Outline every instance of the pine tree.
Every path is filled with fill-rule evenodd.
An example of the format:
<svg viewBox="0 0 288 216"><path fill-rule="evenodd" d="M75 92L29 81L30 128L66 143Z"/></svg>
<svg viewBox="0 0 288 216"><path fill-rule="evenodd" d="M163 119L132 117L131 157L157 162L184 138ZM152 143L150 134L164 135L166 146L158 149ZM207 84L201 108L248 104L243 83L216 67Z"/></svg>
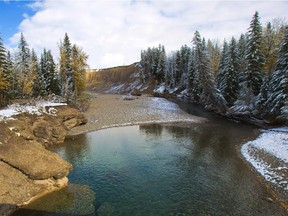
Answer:
<svg viewBox="0 0 288 216"><path fill-rule="evenodd" d="M47 89L49 94L53 94L60 95L61 93L59 78L58 74L56 70L56 65L54 61L53 54L52 56L51 50L48 50L46 53L47 64L47 68L48 74L46 82L46 89Z"/></svg>
<svg viewBox="0 0 288 216"><path fill-rule="evenodd" d="M31 70L32 70L35 77L34 76L34 80L32 88L33 89L32 94L35 97L39 96L43 96L46 95L46 91L45 87L44 78L42 74L42 70L40 68L38 59L36 54L33 49L32 51L31 58Z"/></svg>
<svg viewBox="0 0 288 216"><path fill-rule="evenodd" d="M18 90L19 86L16 71L14 69L14 64L9 50L7 53L7 70L8 78L7 78L9 83L8 90L7 89L8 98L11 99L15 98L17 94L20 91Z"/></svg>
<svg viewBox="0 0 288 216"><path fill-rule="evenodd" d="M6 100L7 92L8 83L6 75L7 65L6 54L6 50L3 44L2 39L0 36L0 106L2 106L6 104Z"/></svg>
<svg viewBox="0 0 288 216"><path fill-rule="evenodd" d="M238 46L239 63L239 83L241 83L245 81L245 73L247 65L246 55L247 49L247 36L246 36L243 34L241 34L241 35L238 42Z"/></svg>
<svg viewBox="0 0 288 216"><path fill-rule="evenodd" d="M280 116L282 114L284 115L286 113L282 113L286 110L284 107L287 105L288 97L288 26L286 26L285 30L285 34L280 47L279 50L280 55L276 63L276 68L275 72L273 72L270 83L271 89L272 91L269 98L268 99L267 104L270 108L270 112L276 116Z"/></svg>
<svg viewBox="0 0 288 216"><path fill-rule="evenodd" d="M166 68L166 54L164 46L159 45L159 55L158 59L159 57L158 64L156 73L157 79L158 81L163 82L164 80Z"/></svg>
<svg viewBox="0 0 288 216"><path fill-rule="evenodd" d="M239 84L239 61L237 49L237 43L234 37L232 37L226 57L223 67L225 69L221 72L222 77L220 81L220 90L228 104L228 105L232 106L233 104L236 100L238 96Z"/></svg>
<svg viewBox="0 0 288 216"><path fill-rule="evenodd" d="M189 66L188 77L188 88L190 92L191 90L191 97L192 101L198 103L200 98L200 92L199 75L198 71L199 72L196 68L195 59L195 50L192 50L192 52L190 58Z"/></svg>
<svg viewBox="0 0 288 216"><path fill-rule="evenodd" d="M67 99L67 102L71 102L75 97L74 93L75 87L74 81L73 78L72 59L72 46L70 42L70 40L66 32L63 43L62 45L61 43L60 50L60 71L62 88L62 92L63 96Z"/></svg>
<svg viewBox="0 0 288 216"><path fill-rule="evenodd" d="M209 107L209 109L216 109L220 112L225 112L227 108L226 105L227 102L225 100L218 89L216 87L213 75L212 74L207 53L206 47L204 46L205 44L201 39L200 35L198 31L196 31L193 40L195 52L195 65L196 73L199 74L200 94L200 102L208 108Z"/></svg>
<svg viewBox="0 0 288 216"><path fill-rule="evenodd" d="M182 73L181 66L182 66L181 63L181 55L180 51L177 51L176 53L175 72L174 78L175 82L175 87L177 86L178 88L181 78L182 74L181 71Z"/></svg>
<svg viewBox="0 0 288 216"><path fill-rule="evenodd" d="M15 68L16 69L18 82L19 82L18 95L20 95L29 96L27 95L29 88L30 87L26 85L30 85L28 81L29 79L29 71L30 53L30 49L28 48L28 44L25 39L23 33L21 33L16 59L16 63Z"/></svg>
<svg viewBox="0 0 288 216"><path fill-rule="evenodd" d="M219 74L217 78L217 82L219 90L222 92L224 91L225 76L226 76L228 68L227 66L228 64L227 62L228 58L228 54L229 48L228 44L226 40L224 40L223 45L223 46L220 58L219 70Z"/></svg>
<svg viewBox="0 0 288 216"><path fill-rule="evenodd" d="M245 73L245 80L247 84L247 87L252 91L255 96L259 93L262 82L263 74L264 56L262 52L262 29L258 12L255 12L255 13L251 22L250 25L248 33L248 38L247 53L246 58L248 65L248 66Z"/></svg>

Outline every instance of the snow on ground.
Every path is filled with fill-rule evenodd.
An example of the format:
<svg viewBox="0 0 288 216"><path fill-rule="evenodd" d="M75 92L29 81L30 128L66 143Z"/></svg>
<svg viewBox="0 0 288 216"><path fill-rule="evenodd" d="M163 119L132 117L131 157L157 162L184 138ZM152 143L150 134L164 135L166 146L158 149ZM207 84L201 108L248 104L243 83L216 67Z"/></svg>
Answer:
<svg viewBox="0 0 288 216"><path fill-rule="evenodd" d="M241 151L242 154L260 174L264 177L266 181L273 183L277 187L279 187L285 191L285 193L288 193L288 130L287 126L286 127L268 130L263 130L262 134L257 138L253 141L248 142L242 146Z"/></svg>
<svg viewBox="0 0 288 216"><path fill-rule="evenodd" d="M125 85L126 84L120 84L116 86L112 86L108 91L107 89L106 93L118 93L122 90Z"/></svg>
<svg viewBox="0 0 288 216"><path fill-rule="evenodd" d="M23 113L27 113L39 115L44 114L42 113L50 114L54 115L56 111L53 107L57 106L61 106L68 105L65 103L58 103L47 101L38 101L40 102L36 102L35 105L25 105L13 104L8 106L7 108L0 110L0 121L9 120L9 119L13 119L12 117L19 114ZM48 110L48 111L44 108L46 107L50 107Z"/></svg>
<svg viewBox="0 0 288 216"><path fill-rule="evenodd" d="M165 89L165 84L162 84L158 86L154 89L154 91L152 92L156 93L163 94L166 88Z"/></svg>
<svg viewBox="0 0 288 216"><path fill-rule="evenodd" d="M159 112L164 112L168 110L172 111L176 111L180 110L179 106L178 105L163 98L153 97L155 98L151 98L150 107L154 109Z"/></svg>

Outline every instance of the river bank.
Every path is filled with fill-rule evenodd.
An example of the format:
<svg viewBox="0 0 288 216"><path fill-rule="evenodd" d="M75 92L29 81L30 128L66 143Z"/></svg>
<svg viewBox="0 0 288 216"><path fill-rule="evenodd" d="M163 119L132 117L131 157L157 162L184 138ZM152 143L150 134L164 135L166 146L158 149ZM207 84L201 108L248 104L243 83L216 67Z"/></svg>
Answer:
<svg viewBox="0 0 288 216"><path fill-rule="evenodd" d="M69 131L68 135L72 136L107 128L123 126L156 123L190 122L201 123L207 121L207 119L189 114L180 109L177 105L162 98L150 97L146 95L143 95L139 97L133 97L133 100L125 98L125 96L117 94L99 94L94 93L89 109L83 114L87 120L86 124L74 128Z"/></svg>
<svg viewBox="0 0 288 216"><path fill-rule="evenodd" d="M38 104L14 105L0 111L0 205L0 216L10 215L19 207L26 205L42 196L67 186L68 182L67 174L72 170L72 165L57 155L44 147L64 142L68 130L86 122L85 118L79 111L64 104L46 103L42 104Z"/></svg>

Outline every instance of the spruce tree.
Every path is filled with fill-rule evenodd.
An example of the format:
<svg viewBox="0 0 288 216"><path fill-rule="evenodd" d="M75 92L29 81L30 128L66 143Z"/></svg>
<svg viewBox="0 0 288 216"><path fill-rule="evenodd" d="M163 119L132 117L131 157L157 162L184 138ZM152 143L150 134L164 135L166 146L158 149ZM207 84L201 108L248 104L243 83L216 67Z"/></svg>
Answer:
<svg viewBox="0 0 288 216"><path fill-rule="evenodd" d="M73 77L72 60L72 46L70 42L70 40L66 32L65 34L63 44L61 44L60 49L60 72L61 76L62 92L63 96L66 98L67 102L71 102L74 98L75 97L74 92L75 89Z"/></svg>
<svg viewBox="0 0 288 216"><path fill-rule="evenodd" d="M223 97L220 92L216 87L214 78L210 67L209 60L206 47L205 48L205 44L201 39L200 35L198 31L196 31L193 40L195 52L195 67L196 71L199 75L200 93L200 103L201 103L205 106L210 109L215 109L219 111L220 112L225 112L227 108L226 103L227 103Z"/></svg>
<svg viewBox="0 0 288 216"><path fill-rule="evenodd" d="M18 91L19 86L16 71L14 69L14 64L11 56L10 51L7 51L7 70L8 78L7 78L9 83L8 90L7 95L8 93L8 98L11 99L15 98Z"/></svg>
<svg viewBox="0 0 288 216"><path fill-rule="evenodd" d="M239 84L239 61L237 49L237 43L234 37L232 37L227 54L223 67L224 69L221 74L222 76L220 82L220 90L228 104L228 105L232 106L233 104L236 100L238 96Z"/></svg>
<svg viewBox="0 0 288 216"><path fill-rule="evenodd" d="M6 74L7 68L6 51L6 50L3 44L2 38L0 36L0 106L2 106L6 104L7 89L8 85Z"/></svg>
<svg viewBox="0 0 288 216"><path fill-rule="evenodd" d="M158 81L163 82L164 80L166 68L166 54L164 46L159 45L159 55L158 59L159 57L158 64L156 73L157 79Z"/></svg>
<svg viewBox="0 0 288 216"><path fill-rule="evenodd" d="M227 73L228 67L227 68L228 62L227 63L228 57L228 52L229 48L228 44L226 40L224 40L223 45L222 52L221 52L219 68L219 73L217 78L217 82L219 90L222 92L224 91L225 85L224 87L225 81L225 77Z"/></svg>
<svg viewBox="0 0 288 216"><path fill-rule="evenodd" d="M272 75L270 83L271 91L272 91L269 98L268 99L267 104L270 108L270 112L276 116L284 115L286 113L284 113L286 109L284 108L287 104L288 98L288 26L286 26L285 30L285 34L279 49L280 54L276 63L276 68L275 72L272 73Z"/></svg>
<svg viewBox="0 0 288 216"><path fill-rule="evenodd" d="M247 87L253 92L254 96L258 95L262 82L263 74L264 56L262 52L262 27L260 23L260 20L258 12L255 12L249 27L248 36L247 53L246 58L248 65L248 66L245 72L245 80L247 84Z"/></svg>
<svg viewBox="0 0 288 216"><path fill-rule="evenodd" d="M25 39L23 33L21 33L18 49L16 56L16 60L15 69L17 73L17 77L19 86L18 91L18 95L22 95L27 96L27 95L29 88L29 83L27 82L29 79L29 72L30 54L30 50L28 46L28 44Z"/></svg>
<svg viewBox="0 0 288 216"><path fill-rule="evenodd" d="M31 60L31 69L32 69L35 76L33 84L33 91L32 95L35 97L40 96L44 96L46 95L46 91L45 86L44 79L41 68L40 67L39 62L37 56L33 50L32 49Z"/></svg>
<svg viewBox="0 0 288 216"><path fill-rule="evenodd" d="M247 65L246 55L247 49L247 36L246 36L243 34L241 34L241 35L238 42L237 49L238 47L239 63L239 83L241 83L245 81L245 73Z"/></svg>

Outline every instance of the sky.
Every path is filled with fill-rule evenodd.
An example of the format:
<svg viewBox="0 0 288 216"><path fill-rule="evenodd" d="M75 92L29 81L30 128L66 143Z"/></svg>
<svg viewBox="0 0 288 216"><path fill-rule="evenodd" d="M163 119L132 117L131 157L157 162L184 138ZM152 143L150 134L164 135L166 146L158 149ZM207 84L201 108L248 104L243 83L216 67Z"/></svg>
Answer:
<svg viewBox="0 0 288 216"><path fill-rule="evenodd" d="M13 52L18 46L20 33L22 32L31 49L33 48L39 56L44 48L52 51L53 55L57 61L59 54L59 45L66 32L71 42L81 47L89 56L88 63L91 69L97 69L122 65L127 65L139 61L141 50L161 44L165 46L167 52L178 50L184 44L191 45L191 41L196 30L200 32L201 36L214 41L223 42L224 38L229 41L233 35L238 39L241 33L246 33L255 11L259 12L261 23L265 26L267 22L279 18L285 18L287 22L288 1L215 1L177 0L61 0L36 0L32 1L14 0L0 0L0 35L3 40L5 47Z"/></svg>

